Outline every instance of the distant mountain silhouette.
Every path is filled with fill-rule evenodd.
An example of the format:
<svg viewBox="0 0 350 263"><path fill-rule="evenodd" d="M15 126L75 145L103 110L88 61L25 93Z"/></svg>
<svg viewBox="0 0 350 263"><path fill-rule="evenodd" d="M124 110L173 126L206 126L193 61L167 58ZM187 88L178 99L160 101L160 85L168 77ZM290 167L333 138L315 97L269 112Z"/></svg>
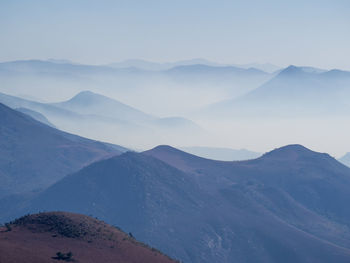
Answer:
<svg viewBox="0 0 350 263"><path fill-rule="evenodd" d="M247 69L243 69L238 67L230 66L218 66L220 67L211 66L200 64L195 64L191 65L186 65L178 66L168 70L168 73L177 74L194 74L192 73L199 74L235 74L239 73L248 74L253 74L268 75L264 72L260 70L252 68Z"/></svg>
<svg viewBox="0 0 350 263"><path fill-rule="evenodd" d="M120 143L134 147L139 147L147 141L152 141L151 145L162 143L164 141L169 141L182 142L185 134L188 140L204 135L205 131L200 126L188 119L176 116L160 118L148 114L110 98L99 94L88 91L84 91L79 93L71 99L58 103L41 103L21 98L0 93L0 102L1 102L13 108L26 108L41 114L51 122L56 127L67 132L102 141L108 141L116 143Z"/></svg>
<svg viewBox="0 0 350 263"><path fill-rule="evenodd" d="M114 63L107 65L116 68L125 68L132 67L145 70L161 71L166 70L179 66L184 66L197 65L199 64L209 66L223 66L222 64L209 61L205 59L195 58L197 59L183 60L174 62L170 62L160 63L148 61L140 59L131 59L120 62Z"/></svg>
<svg viewBox="0 0 350 263"><path fill-rule="evenodd" d="M212 103L224 97L236 97L256 88L272 77L274 75L251 67L243 68L218 64L201 59L196 59L167 65L135 60L128 61L119 66L98 66L75 64L68 61L50 61L32 60L5 62L0 63L0 81L5 84L0 91L8 94L32 96L49 101L61 100L85 90L89 90L104 94L109 94L117 98L124 98L129 95L131 91L145 98L140 108L149 110L143 106L156 102L160 103L165 100L169 100L169 93L179 96L186 90L186 96L191 98L195 101L199 97L207 100L206 94L210 93L213 98ZM192 70L199 67L206 70ZM137 99L130 104L136 105ZM152 99L151 94L157 94Z"/></svg>
<svg viewBox="0 0 350 263"><path fill-rule="evenodd" d="M12 109L24 108L28 110L36 112L42 115L47 119L48 118L53 119L55 123L53 124L57 125L56 119L69 119L72 121L76 122L84 118L83 116L68 110L62 109L49 104L45 103L38 102L2 93L0 93L0 103L2 103L9 107L14 108Z"/></svg>
<svg viewBox="0 0 350 263"><path fill-rule="evenodd" d="M25 203L13 204L16 209L10 217L23 213L41 210L63 210L91 214L131 232L139 239L159 248L169 255L188 262L278 262L348 262L350 258L350 208L344 204L350 203L350 169L341 164L327 154L314 152L300 145L290 145L272 151L254 160L233 162L215 161L192 155L168 146L160 146L143 153L128 153L95 163L65 178Z"/></svg>
<svg viewBox="0 0 350 263"><path fill-rule="evenodd" d="M16 108L15 110L19 111L27 115L28 115L34 119L45 124L54 128L56 128L44 115L40 113L33 110L32 110L25 108Z"/></svg>
<svg viewBox="0 0 350 263"><path fill-rule="evenodd" d="M220 67L231 66L247 69L250 68L255 68L267 72L271 73L276 71L281 68L277 66L269 63L261 63L239 64L226 64L218 63L210 61L203 59L198 58L196 59L185 60L173 62L160 63L148 61L140 59L131 59L120 62L113 63L106 66L118 68L125 68L132 67L141 69L146 70L153 70L157 71L166 70L179 66L186 66L202 64L201 65Z"/></svg>
<svg viewBox="0 0 350 263"><path fill-rule="evenodd" d="M258 116L322 116L336 114L340 116L350 113L350 103L345 99L350 93L349 87L350 83L350 72L336 70L326 71L319 69L307 67L302 67L290 66L283 70L276 76L262 85L258 88L241 97L230 100L224 101L211 105L206 111L212 112L214 116L224 115L231 116L236 115L245 116L247 115Z"/></svg>
<svg viewBox="0 0 350 263"><path fill-rule="evenodd" d="M81 114L89 115L95 115L113 118L114 119L137 123L141 123L147 121L152 121L155 117L144 113L136 109L122 103L118 101L99 94L94 93L90 91L83 91L78 94L71 99L64 102L51 104L57 107L61 108Z"/></svg>
<svg viewBox="0 0 350 263"><path fill-rule="evenodd" d="M149 263L165 263L176 262L157 250L137 241L131 234L127 234L116 228L96 219L82 215L63 212L50 212L24 216L10 223L5 227L0 228L0 262L4 263L17 262L35 263L58 262L82 262L89 263L102 262Z"/></svg>
<svg viewBox="0 0 350 263"><path fill-rule="evenodd" d="M35 120L27 115L11 109L0 103L0 176L1 180L0 189L0 196L13 193L30 191L46 187L60 179L69 173L71 173L94 161L114 155L120 154L123 148L102 143L86 139L57 130Z"/></svg>
<svg viewBox="0 0 350 263"><path fill-rule="evenodd" d="M349 167L350 167L350 153L346 153L344 156L339 159L338 160L345 165Z"/></svg>
<svg viewBox="0 0 350 263"><path fill-rule="evenodd" d="M273 73L278 71L281 70L281 67L270 63L249 63L247 64L235 64L231 65L234 66L242 68L255 68L264 71L268 73Z"/></svg>

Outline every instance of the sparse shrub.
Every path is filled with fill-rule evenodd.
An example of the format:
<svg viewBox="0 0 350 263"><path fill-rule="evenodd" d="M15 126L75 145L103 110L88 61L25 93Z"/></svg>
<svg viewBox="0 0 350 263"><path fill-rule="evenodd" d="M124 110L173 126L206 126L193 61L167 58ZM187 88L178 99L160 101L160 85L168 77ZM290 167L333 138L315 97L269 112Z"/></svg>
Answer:
<svg viewBox="0 0 350 263"><path fill-rule="evenodd" d="M56 255L56 259L61 260L63 260L64 254L61 252L57 252Z"/></svg>
<svg viewBox="0 0 350 263"><path fill-rule="evenodd" d="M61 252L57 252L56 255L56 257L53 257L53 259L60 260L68 262L75 261L72 257L73 257L73 256L72 252L65 253L67 254Z"/></svg>
<svg viewBox="0 0 350 263"><path fill-rule="evenodd" d="M12 229L11 225L8 223L5 224L6 230L8 232L12 230Z"/></svg>

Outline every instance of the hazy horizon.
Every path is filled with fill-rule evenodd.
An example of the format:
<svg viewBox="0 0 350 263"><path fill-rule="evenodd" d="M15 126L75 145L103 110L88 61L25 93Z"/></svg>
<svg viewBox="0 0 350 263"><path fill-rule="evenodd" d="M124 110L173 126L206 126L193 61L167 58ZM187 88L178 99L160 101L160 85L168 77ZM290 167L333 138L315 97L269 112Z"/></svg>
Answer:
<svg viewBox="0 0 350 263"><path fill-rule="evenodd" d="M156 60L140 58L128 58L107 63L95 63L97 64L89 63L84 63L80 61L75 61L71 59L67 58L54 58L50 57L44 58L38 58L32 57L34 58L22 58L24 59L19 58L14 60L1 60L0 63L3 63L19 61L45 61L57 63L68 63L80 65L95 66L108 66L117 63L121 63L133 61L137 61L148 62L158 64L174 64L182 62L187 62L199 60L214 63L216 67L227 66L243 67L251 64L254 69L254 64L259 65L268 65L275 66L281 69L286 68L290 66L303 67L320 68L318 69L331 70L336 69L346 71L350 71L350 67L348 68L334 67L320 67L310 64L292 64L287 62L283 65L272 63L268 61L262 62L253 61L241 63L236 63L235 61L227 62L220 61L216 60L211 60L204 57L191 57L183 59L173 60ZM202 64L200 63L194 63L197 64Z"/></svg>
<svg viewBox="0 0 350 263"><path fill-rule="evenodd" d="M145 1L81 1L52 1L36 0L28 2L15 0L0 2L1 61L33 60L66 60L83 65L106 65L136 59L159 63L174 63L186 60L199 60L214 66L221 65L270 64L283 68L293 65L301 67L313 67L327 70L336 69L350 71L350 36L348 32L350 3L346 1L303 1L283 2L275 0L261 1L197 1L163 1L157 0ZM264 152L283 145L298 143L319 151L326 151L338 157L350 151L350 144L346 142L346 136L350 131L346 116L350 111L350 106L347 100L350 77L339 74L327 74L323 77L313 76L303 79L303 74L275 80L276 74L256 72L235 72L215 69L183 69L168 72L164 70L158 74L153 72L104 71L104 69L52 68L38 65L7 69L3 62L2 86L0 92L43 102L57 102L69 99L85 89L106 96L158 118L155 122L144 124L136 120L122 119L125 123L120 122L120 114L111 122L111 113L119 111L114 107L99 112L104 116L90 117L95 114L91 108L85 122L78 125L66 116L56 116L40 108L39 112L60 129L91 138L124 145L133 148L150 148L159 144L170 144L176 146L204 146L242 148L260 152ZM205 130L203 134L187 132L195 127ZM256 96L249 94L258 89ZM88 123L94 123L93 129L89 127ZM150 64L145 69L154 69Z"/></svg>
<svg viewBox="0 0 350 263"><path fill-rule="evenodd" d="M29 59L68 59L78 63L95 65L111 63L133 58L159 62L175 61L196 58L202 58L225 64L271 63L283 67L290 65L321 67L327 69L335 68L350 70L350 54L348 48L350 41L348 30L350 5L348 1L295 1L287 3L275 0L263 1L175 1L104 1L100 2L88 1L49 1L38 0L27 2L15 0L0 2L0 29L2 33L0 44L1 51L0 61L7 61Z"/></svg>

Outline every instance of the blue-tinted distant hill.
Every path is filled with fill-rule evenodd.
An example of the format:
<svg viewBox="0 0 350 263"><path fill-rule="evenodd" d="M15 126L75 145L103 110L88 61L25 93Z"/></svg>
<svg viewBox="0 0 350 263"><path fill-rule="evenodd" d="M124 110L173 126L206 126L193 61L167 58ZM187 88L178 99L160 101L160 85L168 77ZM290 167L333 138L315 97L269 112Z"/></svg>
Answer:
<svg viewBox="0 0 350 263"><path fill-rule="evenodd" d="M200 136L205 132L201 127L191 120L177 116L171 116L162 118L148 114L122 103L118 101L102 95L88 91L82 91L71 99L63 102L51 104L53 106L82 115L87 117L92 116L97 119L102 120L94 127L103 135L108 126L107 125L114 125L114 120L119 121L124 121L126 125L115 134L122 138L132 135L139 139L148 140L154 140L157 144L157 139L161 138L167 138L170 140L173 138L180 140L185 135L189 138L196 136Z"/></svg>
<svg viewBox="0 0 350 263"><path fill-rule="evenodd" d="M199 64L211 66L222 66L221 64L198 58L199 59L181 60L183 61L172 62L158 63L140 59L131 59L119 62L113 63L106 66L109 66L115 68L126 68L131 67L146 70L159 71L168 70L175 67L179 66L194 65Z"/></svg>
<svg viewBox="0 0 350 263"><path fill-rule="evenodd" d="M170 74L216 74L227 74L225 75L234 74L241 74L254 75L252 74L261 75L268 75L267 73L257 69L253 68L243 69L238 67L230 66L212 66L200 64L195 64L193 65L185 65L179 66L172 68L167 71Z"/></svg>
<svg viewBox="0 0 350 263"><path fill-rule="evenodd" d="M337 70L326 71L314 68L290 66L262 85L258 88L241 97L220 102L212 105L207 108L207 112L211 112L215 116L262 116L266 117L273 116L316 116L335 115L339 116L346 115L350 112L350 101L347 99L350 95L350 72Z"/></svg>
<svg viewBox="0 0 350 263"><path fill-rule="evenodd" d="M350 153L346 153L344 156L339 159L338 160L345 165L349 167L350 167Z"/></svg>
<svg viewBox="0 0 350 263"><path fill-rule="evenodd" d="M145 98L142 104L151 107L150 103L160 103L165 100L169 100L168 94L174 94L180 96L184 91L195 103L198 98L207 99L206 93L212 94L213 102L226 95L232 97L243 94L259 86L274 75L252 68L247 69L231 66L225 66L214 63L210 63L205 60L197 59L176 63L170 67L166 67L156 71L137 65L150 63L140 61L124 63L119 67L75 64L68 61L54 61L30 60L6 62L0 63L0 80L3 84L0 91L7 94L33 96L43 100L55 101L64 99L85 90L89 90L104 94L111 94L115 97L121 98L130 97L130 93ZM201 70L194 70L194 68L201 68ZM150 99L150 93L154 95Z"/></svg>
<svg viewBox="0 0 350 263"><path fill-rule="evenodd" d="M78 94L72 98L66 101L58 103L54 103L51 105L67 110L72 111L79 114L88 115L94 115L113 118L114 119L127 121L137 123L141 123L154 120L154 117L141 111L131 107L118 101L99 94L94 93L90 91L83 91Z"/></svg>
<svg viewBox="0 0 350 263"><path fill-rule="evenodd" d="M0 102L12 108L25 108L43 115L51 123L61 130L102 141L107 141L119 144L128 145L133 148L144 147L145 143L154 144L164 143L166 140L175 144L182 143L184 137L189 140L202 136L206 133L201 127L191 120L177 116L172 116L160 118L143 112L137 109L103 95L84 90L68 100L57 103L42 103L0 93Z"/></svg>
<svg viewBox="0 0 350 263"><path fill-rule="evenodd" d="M181 61L172 62L158 63L140 59L131 59L110 64L106 66L117 68L123 68L132 67L147 70L151 70L158 71L167 70L176 67L180 66L199 65L213 66L218 67L232 66L245 69L253 68L261 70L266 72L271 73L275 72L281 68L270 63L261 63L239 64L225 64L213 62L205 59L196 58L198 59L183 60Z"/></svg>
<svg viewBox="0 0 350 263"><path fill-rule="evenodd" d="M199 64L192 65L185 65L177 66L166 71L163 73L177 83L180 83L188 85L192 85L195 87L206 87L211 86L212 88L217 87L223 87L230 88L233 95L243 94L260 85L274 76L272 74L253 68L245 69L233 66L214 66Z"/></svg>
<svg viewBox="0 0 350 263"><path fill-rule="evenodd" d="M56 128L44 115L38 112L25 108L18 108L14 109L16 110L30 116L31 117L36 120L54 128Z"/></svg>

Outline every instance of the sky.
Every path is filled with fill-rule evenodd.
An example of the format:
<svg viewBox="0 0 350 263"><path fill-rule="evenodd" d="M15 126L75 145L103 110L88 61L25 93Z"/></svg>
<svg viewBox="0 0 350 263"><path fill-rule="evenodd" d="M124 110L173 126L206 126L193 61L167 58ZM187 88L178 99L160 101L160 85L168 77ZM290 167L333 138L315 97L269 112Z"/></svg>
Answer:
<svg viewBox="0 0 350 263"><path fill-rule="evenodd" d="M28 59L68 59L78 63L93 64L104 64L129 59L143 59L161 62L197 58L202 58L223 63L272 63L280 66L295 65L304 65L325 68L338 68L350 70L350 0L295 0L291 1L271 0L258 1L240 0L236 1L216 0L128 0L124 1L114 0L0 0L0 61Z"/></svg>

